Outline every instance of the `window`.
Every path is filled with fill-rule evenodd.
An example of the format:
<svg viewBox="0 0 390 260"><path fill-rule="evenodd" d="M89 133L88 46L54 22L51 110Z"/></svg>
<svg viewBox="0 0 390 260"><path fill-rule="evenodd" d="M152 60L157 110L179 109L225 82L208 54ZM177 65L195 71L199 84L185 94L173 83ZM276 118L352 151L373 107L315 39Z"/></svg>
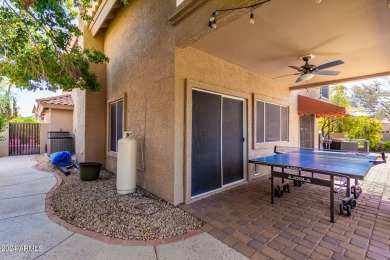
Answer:
<svg viewBox="0 0 390 260"><path fill-rule="evenodd" d="M328 99L329 99L329 86L322 86L320 90L321 97Z"/></svg>
<svg viewBox="0 0 390 260"><path fill-rule="evenodd" d="M281 141L288 141L288 107L260 101L256 100L256 143L274 142Z"/></svg>
<svg viewBox="0 0 390 260"><path fill-rule="evenodd" d="M110 125L109 130L110 146L109 150L115 152L117 152L117 144L119 139L121 138L123 129L123 100L119 100L109 104L110 113Z"/></svg>

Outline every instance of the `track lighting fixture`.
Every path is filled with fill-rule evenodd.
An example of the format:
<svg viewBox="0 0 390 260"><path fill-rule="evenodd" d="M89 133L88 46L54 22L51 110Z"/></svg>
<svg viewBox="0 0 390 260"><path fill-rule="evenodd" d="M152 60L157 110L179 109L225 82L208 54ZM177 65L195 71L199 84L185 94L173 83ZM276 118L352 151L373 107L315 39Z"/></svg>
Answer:
<svg viewBox="0 0 390 260"><path fill-rule="evenodd" d="M209 20L209 27L212 28L217 28L216 20L216 16L220 13L218 12L231 11L242 9L251 9L249 22L250 24L254 24L255 22L254 18L253 9L254 7L259 6L271 1L272 0L264 0L256 4L254 4L247 6L232 8L215 10L212 14Z"/></svg>
<svg viewBox="0 0 390 260"><path fill-rule="evenodd" d="M250 19L249 23L252 24L256 23L255 22L254 17L253 10L251 10Z"/></svg>

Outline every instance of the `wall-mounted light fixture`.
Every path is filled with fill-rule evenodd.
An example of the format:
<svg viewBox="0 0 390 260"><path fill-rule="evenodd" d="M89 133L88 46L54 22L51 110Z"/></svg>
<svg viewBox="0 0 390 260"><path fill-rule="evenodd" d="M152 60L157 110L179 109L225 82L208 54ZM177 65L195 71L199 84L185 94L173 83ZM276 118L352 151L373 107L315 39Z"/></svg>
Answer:
<svg viewBox="0 0 390 260"><path fill-rule="evenodd" d="M263 0L261 2L247 6L238 7L234 8L223 9L215 10L212 14L209 20L209 27L212 28L216 28L217 26L216 22L217 22L216 16L221 12L228 11L232 11L242 9L251 9L250 17L249 22L250 24L254 24L255 23L253 11L254 7L256 7L264 4L271 1L272 0Z"/></svg>

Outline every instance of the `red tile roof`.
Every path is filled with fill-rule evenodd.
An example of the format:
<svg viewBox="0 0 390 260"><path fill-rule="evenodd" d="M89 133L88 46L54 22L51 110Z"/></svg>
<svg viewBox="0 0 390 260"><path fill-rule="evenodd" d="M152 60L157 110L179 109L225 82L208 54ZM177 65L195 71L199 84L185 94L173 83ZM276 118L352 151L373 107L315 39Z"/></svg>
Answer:
<svg viewBox="0 0 390 260"><path fill-rule="evenodd" d="M64 95L49 97L48 98L36 99L36 102L39 104L47 104L62 105L73 106L73 102L72 99L71 94L64 94Z"/></svg>

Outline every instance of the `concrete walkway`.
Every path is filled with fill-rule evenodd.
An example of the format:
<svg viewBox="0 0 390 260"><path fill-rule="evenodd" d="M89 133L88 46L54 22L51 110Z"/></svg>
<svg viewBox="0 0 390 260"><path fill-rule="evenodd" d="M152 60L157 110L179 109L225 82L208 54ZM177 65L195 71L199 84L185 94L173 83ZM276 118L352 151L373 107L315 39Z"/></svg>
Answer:
<svg viewBox="0 0 390 260"><path fill-rule="evenodd" d="M206 233L178 242L154 246L123 246L107 244L70 231L52 222L47 216L45 210L45 196L56 183L56 178L51 174L31 169L35 162L31 160L34 156L14 156L1 158L0 159L0 259L247 259L243 255Z"/></svg>

